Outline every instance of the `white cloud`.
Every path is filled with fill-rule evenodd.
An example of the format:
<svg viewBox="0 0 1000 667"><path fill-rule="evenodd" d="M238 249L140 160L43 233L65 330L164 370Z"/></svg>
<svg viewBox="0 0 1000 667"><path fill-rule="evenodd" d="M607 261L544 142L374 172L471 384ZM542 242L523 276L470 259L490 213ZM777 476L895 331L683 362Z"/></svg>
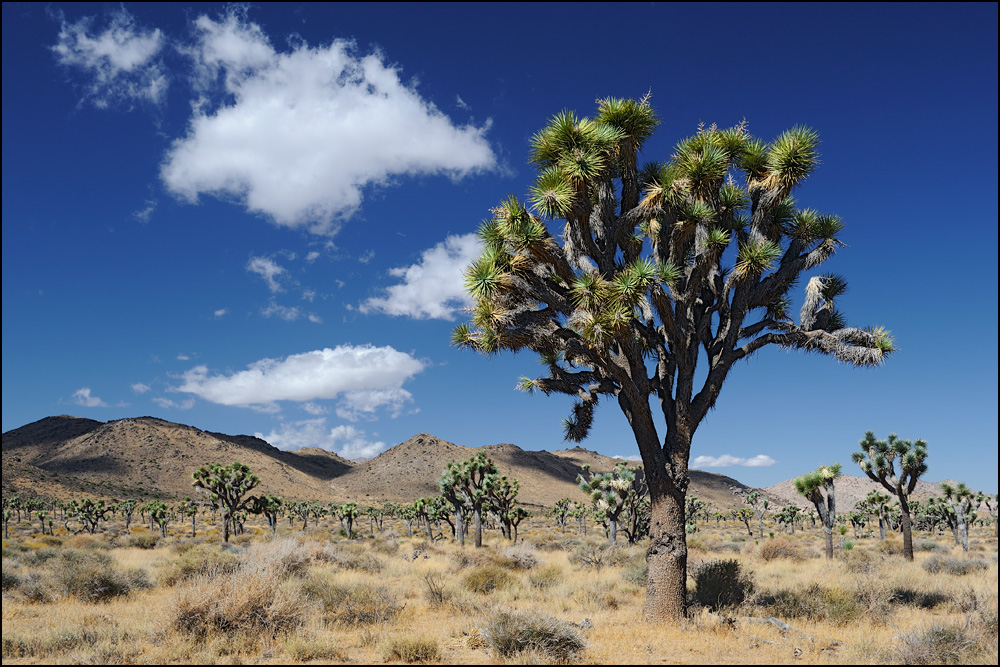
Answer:
<svg viewBox="0 0 1000 667"><path fill-rule="evenodd" d="M265 440L277 448L284 450L293 450L305 447L316 447L335 452L347 459L374 457L387 448L384 442L371 440L366 432L349 425L341 425L328 430L325 417L289 423L282 423L280 428L265 435L259 432L254 435Z"/></svg>
<svg viewBox="0 0 1000 667"><path fill-rule="evenodd" d="M385 407L394 410L412 397L401 388L403 383L424 369L425 364L409 355L389 347L343 345L289 356L283 360L265 359L250 364L247 370L228 375L210 375L206 366L198 366L182 374L183 383L176 391L191 393L217 404L248 407L265 406L265 410L272 410L276 401L312 402L316 400L343 397L341 409L347 414L368 414Z"/></svg>
<svg viewBox="0 0 1000 667"><path fill-rule="evenodd" d="M98 397L91 395L91 389L88 387L83 387L74 392L73 399L76 404L86 407L108 407L108 404Z"/></svg>
<svg viewBox="0 0 1000 667"><path fill-rule="evenodd" d="M163 409L174 409L185 410L193 408L195 404L195 398L189 398L177 402L163 397L155 397L151 401Z"/></svg>
<svg viewBox="0 0 1000 667"><path fill-rule="evenodd" d="M98 34L91 32L93 17L85 17L70 25L62 20L57 43L51 48L61 64L83 70L92 78L86 96L96 107L105 108L114 103L130 104L137 100L159 104L164 98L168 85L168 79L156 57L166 42L159 29L144 31L137 27L134 17L122 7L111 18L110 26Z"/></svg>
<svg viewBox="0 0 1000 667"><path fill-rule="evenodd" d="M147 393L151 391L151 387L145 384L140 382L141 383L135 383L131 385L132 391L137 394L143 394Z"/></svg>
<svg viewBox="0 0 1000 667"><path fill-rule="evenodd" d="M321 253L317 251L310 251L306 256L306 261L311 263L320 257Z"/></svg>
<svg viewBox="0 0 1000 667"><path fill-rule="evenodd" d="M465 269L481 252L483 245L475 233L458 236L450 236L429 250L424 251L419 262L408 267L394 268L389 271L391 276L404 279L402 283L388 287L386 297L370 298L358 307L362 313L379 312L396 316L404 315L418 319L438 319L453 320L458 310L472 304L464 288L463 274Z"/></svg>
<svg viewBox="0 0 1000 667"><path fill-rule="evenodd" d="M214 316L218 318L220 318L228 314L228 309L224 308L214 311Z"/></svg>
<svg viewBox="0 0 1000 667"><path fill-rule="evenodd" d="M203 15L196 20L197 44L186 52L193 58L206 96L196 106L186 136L173 142L160 174L170 191L193 202L203 193L238 198L248 210L264 214L280 225L307 228L316 234L331 234L360 206L366 185L383 185L399 175L443 174L455 178L495 167L495 157L485 136L489 126L457 125L412 87L403 83L397 70L384 62L381 53L359 55L353 42L338 40L313 48L300 41L287 52L277 52L261 29L236 10L217 21Z"/></svg>
<svg viewBox="0 0 1000 667"><path fill-rule="evenodd" d="M388 409L393 418L397 417L402 412L404 405L413 402L412 393L400 388L389 388L385 389L346 392L336 412L342 418L351 421L355 421L361 418L372 418L378 410Z"/></svg>
<svg viewBox="0 0 1000 667"><path fill-rule="evenodd" d="M176 357L177 360L182 361L188 361L192 358L188 355L183 353L179 353Z"/></svg>
<svg viewBox="0 0 1000 667"><path fill-rule="evenodd" d="M743 458L725 454L719 457L707 456L701 456L695 457L691 463L692 468L728 467L732 466L755 467L764 467L772 465L777 462L769 456L761 454L750 458Z"/></svg>
<svg viewBox="0 0 1000 667"><path fill-rule="evenodd" d="M284 291L278 280L279 277L286 273L286 269L282 267L272 260L265 257L251 257L247 265L247 270L260 276L266 281L269 289L272 293L276 293Z"/></svg>

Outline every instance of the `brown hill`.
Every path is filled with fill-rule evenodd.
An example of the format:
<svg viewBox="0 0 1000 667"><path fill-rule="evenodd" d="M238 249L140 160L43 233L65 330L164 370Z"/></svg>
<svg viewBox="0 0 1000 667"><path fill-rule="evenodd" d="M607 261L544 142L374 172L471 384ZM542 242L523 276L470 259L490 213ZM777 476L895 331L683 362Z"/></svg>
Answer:
<svg viewBox="0 0 1000 667"><path fill-rule="evenodd" d="M35 487L39 481L30 472L36 468L52 478L55 474L64 484L54 485L43 494L58 497L68 490L67 483L83 480L99 487L92 492L114 497L181 496L192 494L191 475L199 467L215 462L242 461L261 478L260 492L277 494L289 498L313 498L323 501L332 500L327 481L353 466L339 457L297 456L289 452L283 452L256 438L207 433L196 428L150 417L124 419L105 423L80 423L71 418L49 418L3 434L4 490L19 491L20 486ZM26 464L25 468L15 468L14 463Z"/></svg>
<svg viewBox="0 0 1000 667"><path fill-rule="evenodd" d="M215 462L243 461L263 480L258 491L277 494L289 499L313 499L321 502L353 500L363 504L391 501L403 504L438 492L437 481L449 462L466 460L478 450L448 442L426 433L419 434L367 461L351 462L320 448L303 448L293 452L281 451L256 436L214 433L152 417L129 418L105 423L68 416L47 418L3 434L3 492L63 498L87 494L119 498L158 496L176 498L192 494L191 475L198 467ZM553 452L524 450L514 444L498 444L482 448L505 474L520 480L520 500L525 505L550 506L563 497L585 501L585 495L577 487L576 478L586 464L596 473L612 469L619 460L579 447ZM722 510L740 506L734 491L745 491L747 487L731 477L692 470L690 493Z"/></svg>

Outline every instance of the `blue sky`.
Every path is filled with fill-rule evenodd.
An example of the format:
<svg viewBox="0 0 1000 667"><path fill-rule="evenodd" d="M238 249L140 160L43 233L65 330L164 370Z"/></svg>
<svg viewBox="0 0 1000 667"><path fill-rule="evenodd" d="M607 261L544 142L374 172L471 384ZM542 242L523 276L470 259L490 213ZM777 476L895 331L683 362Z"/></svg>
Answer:
<svg viewBox="0 0 1000 667"><path fill-rule="evenodd" d="M508 441L533 450L566 448L561 425L571 401L518 393L516 379L541 371L529 354L488 359L450 346L450 331L463 320L460 272L477 248L470 234L507 193L524 195L532 180L527 141L551 116L566 107L589 116L598 97L640 97L649 91L662 122L641 158L663 159L702 122L730 126L746 118L752 133L766 140L799 123L821 134L821 167L796 194L800 205L843 216L845 246L819 270L846 275L851 287L839 304L851 323L891 328L900 350L881 369L851 369L828 358L768 349L733 371L715 408L695 436L692 464L761 487L839 460L853 474L849 456L866 430L929 441L929 480L953 478L983 490L997 490L997 5L984 4L756 4L404 5L3 4L3 431L58 413L103 420L150 415L215 431L256 434L281 447L322 446L350 457L372 455L423 431L468 447ZM637 448L617 405L602 406L586 447L609 455L634 456Z"/></svg>

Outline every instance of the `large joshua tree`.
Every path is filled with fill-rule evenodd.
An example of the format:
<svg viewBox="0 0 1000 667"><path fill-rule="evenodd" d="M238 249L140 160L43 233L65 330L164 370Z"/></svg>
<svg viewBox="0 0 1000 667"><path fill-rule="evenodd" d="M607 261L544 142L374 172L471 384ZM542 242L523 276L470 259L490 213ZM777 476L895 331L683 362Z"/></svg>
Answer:
<svg viewBox="0 0 1000 667"><path fill-rule="evenodd" d="M859 441L860 451L852 453L852 459L869 478L878 483L898 499L900 507L900 528L903 539L903 555L906 560L913 561L912 525L909 498L916 486L917 481L927 470L925 459L928 454L927 443L922 440L911 441L900 439L896 433L890 433L886 440L877 439L872 431L867 431L864 438Z"/></svg>
<svg viewBox="0 0 1000 667"><path fill-rule="evenodd" d="M488 354L529 349L539 354L549 373L544 377L521 380L522 390L572 395L578 399L565 423L567 440L580 441L587 436L600 397L615 399L631 426L645 468L651 499L649 575L644 616L650 620L680 620L684 613L687 554L684 511L692 437L718 396L733 365L769 345L822 353L859 366L879 366L894 347L886 330L849 328L833 303L845 286L843 279L830 275L811 278L797 324L790 315L790 291L802 274L827 260L839 245L840 218L797 207L790 194L812 173L818 162L817 133L797 126L768 143L749 135L745 122L728 130L706 127L678 143L669 161L639 166L638 153L659 122L647 99L600 99L595 118L581 118L571 111L560 112L532 139L530 159L540 170L526 205L513 194L500 203L479 229L485 251L466 271L466 287L475 301L471 324L460 325L453 334L455 344Z"/></svg>

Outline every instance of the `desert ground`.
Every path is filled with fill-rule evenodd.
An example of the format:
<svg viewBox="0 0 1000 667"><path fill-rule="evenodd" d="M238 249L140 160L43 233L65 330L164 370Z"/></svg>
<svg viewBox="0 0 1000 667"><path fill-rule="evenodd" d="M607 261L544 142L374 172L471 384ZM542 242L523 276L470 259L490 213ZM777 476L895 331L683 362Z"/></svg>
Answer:
<svg viewBox="0 0 1000 667"><path fill-rule="evenodd" d="M783 535L773 524L760 539L736 522L704 523L688 537L690 614L680 628L642 622L646 577L643 544L609 547L600 526L591 525L583 536L572 522L563 531L549 518L535 517L522 524L517 544L486 530L483 548L465 547L389 520L374 535L363 520L354 539L346 539L335 518L304 530L283 519L274 533L255 523L224 545L218 525L202 515L191 538L191 522L173 522L165 538L146 527L109 522L104 532L42 535L37 523L12 522L3 546L2 663L231 664L334 663L555 664L787 664L997 664L997 540L993 528L973 528L967 555L948 534L915 534L916 561L903 561L900 538L838 536L835 561L822 558L822 533L818 526Z"/></svg>

